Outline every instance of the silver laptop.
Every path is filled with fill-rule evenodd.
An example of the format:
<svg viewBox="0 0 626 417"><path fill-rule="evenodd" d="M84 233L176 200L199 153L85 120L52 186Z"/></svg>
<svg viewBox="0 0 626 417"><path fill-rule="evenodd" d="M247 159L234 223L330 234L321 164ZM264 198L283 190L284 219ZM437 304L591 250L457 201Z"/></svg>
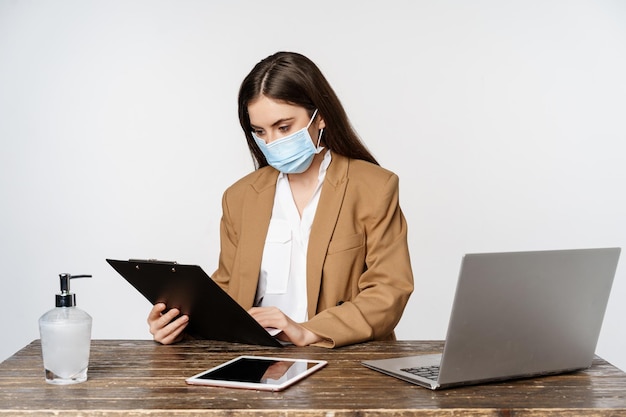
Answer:
<svg viewBox="0 0 626 417"><path fill-rule="evenodd" d="M388 359L364 361L363 365L386 374L432 389L568 372L591 366L620 253L620 248L474 254L468 254L463 258L443 353Z"/></svg>

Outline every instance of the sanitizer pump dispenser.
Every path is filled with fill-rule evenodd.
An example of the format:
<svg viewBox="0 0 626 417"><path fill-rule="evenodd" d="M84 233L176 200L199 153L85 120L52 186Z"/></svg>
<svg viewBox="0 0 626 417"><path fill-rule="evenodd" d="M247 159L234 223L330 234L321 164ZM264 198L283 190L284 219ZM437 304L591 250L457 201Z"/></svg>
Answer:
<svg viewBox="0 0 626 417"><path fill-rule="evenodd" d="M76 307L76 295L70 292L70 279L89 277L92 275L81 275L59 274L61 293L56 295L56 307L43 315L39 320L39 325L46 382L53 384L72 384L86 381L90 349L92 319L90 315Z"/></svg>

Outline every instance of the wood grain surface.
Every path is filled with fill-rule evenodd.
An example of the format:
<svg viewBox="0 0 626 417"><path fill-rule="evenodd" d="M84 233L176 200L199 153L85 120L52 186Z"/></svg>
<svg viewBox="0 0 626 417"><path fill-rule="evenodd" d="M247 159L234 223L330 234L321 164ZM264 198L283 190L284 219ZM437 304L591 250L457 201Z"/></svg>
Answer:
<svg viewBox="0 0 626 417"><path fill-rule="evenodd" d="M147 340L92 340L88 382L60 387L48 384L44 380L40 341L35 340L0 365L0 416L234 416L390 416L626 416L626 373L597 357L590 369L568 374L433 391L379 373L360 365L361 360L385 358L441 351L442 341L370 342L332 350L312 347L301 348L290 346L281 349L211 341L188 341L167 347ZM272 392L186 385L185 378L243 354L328 360L328 366L283 392Z"/></svg>

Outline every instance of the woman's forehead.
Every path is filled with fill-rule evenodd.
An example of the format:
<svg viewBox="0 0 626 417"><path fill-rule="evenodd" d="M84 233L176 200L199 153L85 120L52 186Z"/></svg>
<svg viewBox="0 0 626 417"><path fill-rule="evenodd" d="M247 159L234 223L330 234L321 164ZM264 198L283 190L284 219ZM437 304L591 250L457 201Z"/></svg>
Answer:
<svg viewBox="0 0 626 417"><path fill-rule="evenodd" d="M259 97L248 104L248 112L251 124L256 126L271 125L279 120L305 117L308 117L308 112L304 107L279 100L277 100L264 96Z"/></svg>

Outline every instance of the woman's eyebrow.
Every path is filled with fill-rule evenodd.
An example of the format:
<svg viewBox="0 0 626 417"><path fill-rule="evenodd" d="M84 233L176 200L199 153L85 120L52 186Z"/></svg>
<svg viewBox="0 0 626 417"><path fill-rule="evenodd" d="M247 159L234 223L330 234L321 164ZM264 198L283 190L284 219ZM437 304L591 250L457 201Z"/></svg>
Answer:
<svg viewBox="0 0 626 417"><path fill-rule="evenodd" d="M291 118L283 118L278 120L271 125L271 127L275 127L283 123L292 121L296 118L293 117L289 117ZM250 125L252 128L259 129L260 127L255 125L251 123Z"/></svg>

